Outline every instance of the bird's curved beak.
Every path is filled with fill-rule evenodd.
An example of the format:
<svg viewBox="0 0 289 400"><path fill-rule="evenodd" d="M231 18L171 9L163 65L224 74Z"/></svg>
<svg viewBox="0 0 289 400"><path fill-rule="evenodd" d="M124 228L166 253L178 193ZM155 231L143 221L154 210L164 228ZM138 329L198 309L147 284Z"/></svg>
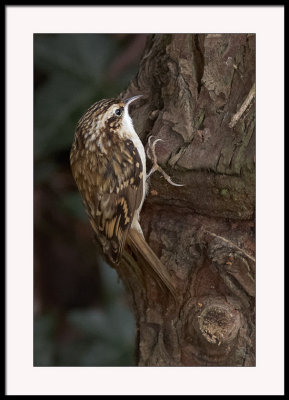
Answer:
<svg viewBox="0 0 289 400"><path fill-rule="evenodd" d="M125 105L127 106L134 101L139 98L143 96L144 95L138 95L134 96L125 100L124 101Z"/></svg>

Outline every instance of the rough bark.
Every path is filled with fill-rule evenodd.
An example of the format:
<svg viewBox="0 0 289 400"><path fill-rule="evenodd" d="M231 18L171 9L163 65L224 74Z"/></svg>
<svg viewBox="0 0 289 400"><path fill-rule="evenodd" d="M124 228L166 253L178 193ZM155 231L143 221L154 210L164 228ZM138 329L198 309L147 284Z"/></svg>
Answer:
<svg viewBox="0 0 289 400"><path fill-rule="evenodd" d="M122 96L127 97L141 93L145 96L130 108L136 130L145 144L150 135L163 139L156 147L159 163L175 182L184 183L184 187L174 187L167 183L157 171L152 177L148 193L141 215L141 224L148 242L172 275L178 291L178 305L163 293L144 271L137 273L129 262L123 264L117 271L126 285L137 322L138 365L231 366L254 366L255 360L255 158L255 36L251 34L177 34L150 36L136 77Z"/></svg>

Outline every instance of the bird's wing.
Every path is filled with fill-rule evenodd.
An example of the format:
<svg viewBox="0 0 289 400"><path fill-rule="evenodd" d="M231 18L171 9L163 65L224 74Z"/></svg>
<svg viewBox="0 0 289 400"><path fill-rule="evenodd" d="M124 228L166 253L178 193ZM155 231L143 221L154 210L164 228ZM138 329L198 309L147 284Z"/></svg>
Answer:
<svg viewBox="0 0 289 400"><path fill-rule="evenodd" d="M105 254L109 257L112 262L118 263L121 257L126 238L134 216L135 211L139 208L143 195L143 169L140 155L132 140L120 141L115 151L110 152L111 156L107 157L103 156L93 161L86 157L86 161L90 163L90 168L85 168L85 173L81 178L75 180L84 182L79 187L88 216L97 238L101 245Z"/></svg>

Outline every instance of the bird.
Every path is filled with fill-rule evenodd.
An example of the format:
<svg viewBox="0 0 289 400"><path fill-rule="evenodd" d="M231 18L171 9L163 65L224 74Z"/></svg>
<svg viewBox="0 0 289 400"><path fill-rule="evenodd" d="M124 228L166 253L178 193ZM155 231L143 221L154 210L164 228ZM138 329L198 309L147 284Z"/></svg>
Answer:
<svg viewBox="0 0 289 400"><path fill-rule="evenodd" d="M176 290L172 278L163 264L145 240L139 220L141 211L147 192L147 177L156 170L162 171L155 160L155 142L151 147L151 155L154 165L151 171L147 175L146 164L146 154L144 146L134 128L132 119L129 114L129 105L143 95L136 95L127 99L123 100L117 98L103 99L96 102L82 115L77 124L70 154L70 164L73 177L81 196L84 207L98 242L104 255L113 266L117 266L121 261L126 243L143 260L161 287L167 289L172 296L176 299Z"/></svg>

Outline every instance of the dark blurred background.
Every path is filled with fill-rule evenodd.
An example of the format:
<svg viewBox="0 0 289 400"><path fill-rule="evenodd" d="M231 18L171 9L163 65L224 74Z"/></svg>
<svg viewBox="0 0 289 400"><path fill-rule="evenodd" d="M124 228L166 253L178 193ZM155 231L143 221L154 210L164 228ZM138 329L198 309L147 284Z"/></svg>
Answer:
<svg viewBox="0 0 289 400"><path fill-rule="evenodd" d="M69 154L77 121L90 105L103 98L117 97L128 85L137 72L140 59L145 45L146 35L121 34L34 34L34 41L34 366L118 366L135 365L135 322L126 300L124 289L114 270L99 259L95 250L92 231L70 171Z"/></svg>

